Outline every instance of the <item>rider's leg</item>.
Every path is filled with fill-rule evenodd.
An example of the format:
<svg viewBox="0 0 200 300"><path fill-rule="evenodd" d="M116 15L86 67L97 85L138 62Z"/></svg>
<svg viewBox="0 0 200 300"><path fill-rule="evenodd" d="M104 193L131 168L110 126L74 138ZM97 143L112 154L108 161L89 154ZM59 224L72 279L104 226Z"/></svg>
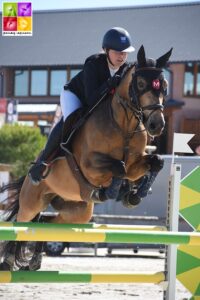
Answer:
<svg viewBox="0 0 200 300"><path fill-rule="evenodd" d="M54 127L51 132L49 136L45 147L41 153L37 160L32 166L30 169L28 174L31 180L33 185L38 185L42 179L43 173L46 169L46 165L51 157L52 160L54 152L58 149L58 148L61 141L63 122L63 118L61 118L57 124Z"/></svg>
<svg viewBox="0 0 200 300"><path fill-rule="evenodd" d="M60 100L61 109L64 120L66 120L69 115L76 110L81 107L82 107L82 104L80 100L74 93L69 90L64 90L63 88L63 92L62 90Z"/></svg>
<svg viewBox="0 0 200 300"><path fill-rule="evenodd" d="M63 117L65 119L64 120L74 111L78 108L82 106L81 102L80 101L77 97L76 95L69 91L64 89L61 93L60 102L63 116L57 124L53 128L49 137L46 145L44 149L34 165L31 167L28 174L30 178L33 185L38 185L42 179L43 175L44 170L45 171L46 167L46 163L47 163L49 159L53 159L53 155L56 150L59 146L61 142L62 135L63 121Z"/></svg>

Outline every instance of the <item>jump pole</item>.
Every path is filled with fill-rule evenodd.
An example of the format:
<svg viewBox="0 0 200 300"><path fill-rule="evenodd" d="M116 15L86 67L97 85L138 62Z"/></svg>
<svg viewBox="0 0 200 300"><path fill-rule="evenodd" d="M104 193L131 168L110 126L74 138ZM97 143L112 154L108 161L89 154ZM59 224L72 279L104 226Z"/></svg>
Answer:
<svg viewBox="0 0 200 300"><path fill-rule="evenodd" d="M70 235L76 236L74 241L92 242L113 242L132 243L136 242L147 243L159 243L169 245L168 248L166 257L165 272L160 272L153 274L114 274L107 274L107 279L103 279L104 274L91 274L87 273L91 278L96 276L96 282L122 282L130 282L153 283L167 282L167 287L164 293L164 300L168 300L175 299L176 266L177 246L173 244L181 244L200 245L200 233L196 233L178 232L179 207L180 191L181 166L173 164L173 171L170 177L169 188L167 223L167 228L170 232L156 231L158 232L147 231L139 231L140 227L134 232L130 232L130 228L100 228L92 226L93 230L88 229L87 225L84 229L81 225L78 229L69 225L62 228L57 228L56 232L68 231L68 233L71 231ZM13 240L54 241L62 240L60 236L53 240L52 234L50 239L47 238L47 232L52 229L46 223L44 232L42 232L40 226L31 226L32 223L26 227L22 224L4 222L0 224L0 239L5 240ZM39 280L48 280L44 282L47 282L68 282L68 276L73 276L77 277L81 275L83 279L76 279L84 281L75 281L78 282L84 282L85 273L78 274L53 271L29 272L18 271L18 272L4 271L0 273L3 277L1 282L22 282L21 279L25 282L34 282L34 276L38 276L40 272L41 276L42 277L48 273L50 278ZM73 241L68 236L66 241ZM37 236L36 231L39 232L40 240ZM91 232L94 239L91 241ZM32 239L30 239L30 231L31 233ZM85 240L86 235L89 239ZM23 278L30 274L27 278ZM84 240L82 239L84 235ZM92 280L88 282L93 282Z"/></svg>
<svg viewBox="0 0 200 300"><path fill-rule="evenodd" d="M30 226L19 227L0 227L0 240L5 241L52 241L75 242L80 242L103 243L136 243L159 244L168 244L166 245L175 244L200 245L200 233L194 232L175 232L153 231L143 231L137 230L133 231L123 230L109 230L87 229L75 229L77 228L69 229L57 229L56 227L53 231L51 228L33 228Z"/></svg>
<svg viewBox="0 0 200 300"><path fill-rule="evenodd" d="M108 224L98 224L94 223L80 224L65 224L47 223L19 222L0 222L0 227L22 227L29 226L33 229L34 228L46 228L54 230L55 228L60 229L64 228L65 229L75 229L73 228L80 229L91 229L110 230L134 230L155 231L167 231L167 229L165 226L149 225L128 225Z"/></svg>
<svg viewBox="0 0 200 300"><path fill-rule="evenodd" d="M144 273L146 274L138 273L127 273L123 272L119 274L120 273L89 273L87 272L81 273L54 271L0 271L0 282L3 283L146 283L161 284L165 280L165 276L164 272L150 273Z"/></svg>

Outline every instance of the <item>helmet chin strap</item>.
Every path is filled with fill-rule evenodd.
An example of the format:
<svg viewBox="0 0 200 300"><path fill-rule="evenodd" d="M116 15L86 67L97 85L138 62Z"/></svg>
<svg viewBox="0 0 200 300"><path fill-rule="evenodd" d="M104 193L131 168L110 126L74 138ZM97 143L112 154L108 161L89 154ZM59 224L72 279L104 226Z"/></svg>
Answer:
<svg viewBox="0 0 200 300"><path fill-rule="evenodd" d="M114 67L113 63L111 61L109 54L109 49L105 49L105 50L107 57L108 60L110 64Z"/></svg>

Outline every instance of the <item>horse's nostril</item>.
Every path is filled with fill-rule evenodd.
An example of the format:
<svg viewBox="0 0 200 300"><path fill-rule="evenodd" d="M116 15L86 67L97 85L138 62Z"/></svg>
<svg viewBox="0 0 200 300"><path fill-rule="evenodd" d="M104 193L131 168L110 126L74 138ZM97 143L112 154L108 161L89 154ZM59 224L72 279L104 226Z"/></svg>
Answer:
<svg viewBox="0 0 200 300"><path fill-rule="evenodd" d="M156 127L155 123L151 122L153 123L150 123L150 128L151 130L155 130L156 128Z"/></svg>

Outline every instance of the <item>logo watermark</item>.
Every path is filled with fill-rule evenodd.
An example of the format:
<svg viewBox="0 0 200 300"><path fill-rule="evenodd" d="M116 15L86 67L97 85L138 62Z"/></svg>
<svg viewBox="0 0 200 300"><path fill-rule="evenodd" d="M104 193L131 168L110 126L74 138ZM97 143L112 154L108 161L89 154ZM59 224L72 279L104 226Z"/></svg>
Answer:
<svg viewBox="0 0 200 300"><path fill-rule="evenodd" d="M32 3L30 2L3 2L2 5L2 35L5 36L32 36Z"/></svg>

